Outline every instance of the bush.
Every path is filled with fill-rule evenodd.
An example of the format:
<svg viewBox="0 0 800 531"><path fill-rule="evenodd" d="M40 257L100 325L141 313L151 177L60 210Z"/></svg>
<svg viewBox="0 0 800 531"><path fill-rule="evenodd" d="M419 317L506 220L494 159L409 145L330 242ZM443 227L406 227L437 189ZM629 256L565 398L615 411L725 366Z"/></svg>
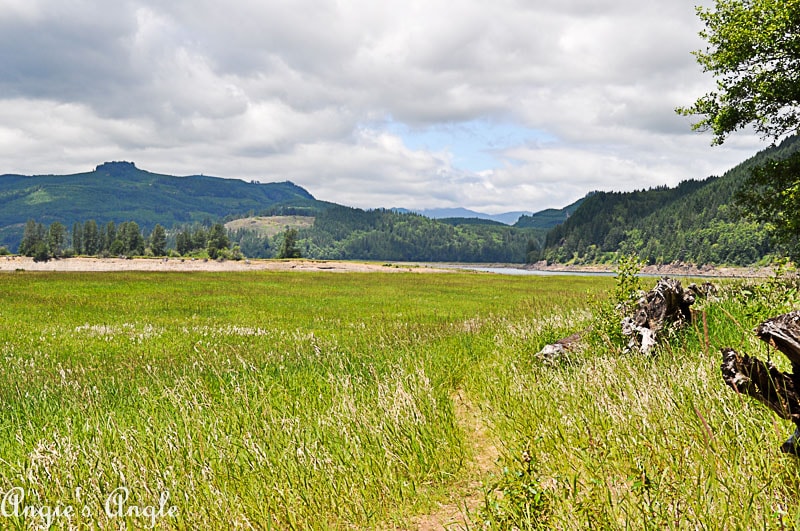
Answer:
<svg viewBox="0 0 800 531"><path fill-rule="evenodd" d="M627 341L622 334L621 327L622 320L632 312L638 300L643 294L639 275L645 263L635 254L620 256L615 271L615 287L610 297L596 304L595 317L589 338L591 342L604 344L608 346L622 348Z"/></svg>
<svg viewBox="0 0 800 531"><path fill-rule="evenodd" d="M504 467L502 476L494 483L489 486L489 490L486 495L485 504L480 513L483 521L484 529L528 529L547 528L547 524L549 509L549 502L546 491L541 488L535 473L535 465L529 451L524 451L519 459L509 467Z"/></svg>

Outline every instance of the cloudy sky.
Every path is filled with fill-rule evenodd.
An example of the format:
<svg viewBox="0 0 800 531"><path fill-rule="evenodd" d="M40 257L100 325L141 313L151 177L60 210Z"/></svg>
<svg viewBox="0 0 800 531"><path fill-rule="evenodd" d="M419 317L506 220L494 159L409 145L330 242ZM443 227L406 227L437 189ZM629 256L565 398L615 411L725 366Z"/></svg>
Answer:
<svg viewBox="0 0 800 531"><path fill-rule="evenodd" d="M703 47L693 0L214 0L0 0L0 173L44 174L86 172L105 160L128 160L149 171L179 175L202 174L269 182L291 180L321 199L353 206L425 208L462 206L489 213L562 207L593 190L632 190L720 174L767 145L755 137L740 133L720 147L710 147L711 135L691 132L689 119L675 115L674 107L689 104L715 85L696 63L690 51Z"/></svg>

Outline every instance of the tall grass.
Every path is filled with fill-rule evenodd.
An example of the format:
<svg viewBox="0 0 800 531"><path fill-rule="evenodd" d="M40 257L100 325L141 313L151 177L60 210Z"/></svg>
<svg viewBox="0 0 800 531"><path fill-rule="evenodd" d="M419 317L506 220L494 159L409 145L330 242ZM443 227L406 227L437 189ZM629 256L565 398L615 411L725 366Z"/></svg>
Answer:
<svg viewBox="0 0 800 531"><path fill-rule="evenodd" d="M800 527L800 465L796 458L779 453L779 446L795 428L751 400L737 395L721 380L719 348L727 346L781 363L784 370L791 370L782 355L769 352L753 338L752 329L761 319L786 311L797 304L796 289L771 281L748 286L727 282L717 299L697 303L695 324L674 336L653 357L621 353L622 349L593 347L554 366L535 363L509 353L490 361L490 365L476 371L469 387L479 393L499 439L504 442L504 464L494 481L487 482L487 502L482 515L490 527L577 529L783 529Z"/></svg>
<svg viewBox="0 0 800 531"><path fill-rule="evenodd" d="M776 361L789 371L788 363L754 339L751 329L763 319L797 306L797 289L776 280L746 285L726 281L716 299L696 303L694 324L677 333L652 356L631 355L604 339L553 363L535 357L542 346L589 326L597 302L614 290L612 280L600 277L505 277L479 274L151 273L24 273L0 275L0 492L0 527L25 529L52 522L52 528L273 529L409 528L464 489L466 475L483 473L484 503L468 507L473 528L634 529L783 529L800 527L798 460L777 450L793 428L753 401L737 395L721 381L719 348L727 346ZM468 464L482 459L452 400L456 392L480 410L501 457L491 470L478 472Z"/></svg>
<svg viewBox="0 0 800 531"><path fill-rule="evenodd" d="M584 320L587 298L608 286L589 279L515 278L468 274L341 275L305 273L148 274L144 273L75 274L22 272L0 276L0 486L6 502L0 509L2 527L109 528L219 529L224 528L326 529L401 526L448 497L448 488L465 470L473 448L455 416L451 397L457 388L467 388L494 404L495 399L477 373L513 364L531 371L530 354Z"/></svg>

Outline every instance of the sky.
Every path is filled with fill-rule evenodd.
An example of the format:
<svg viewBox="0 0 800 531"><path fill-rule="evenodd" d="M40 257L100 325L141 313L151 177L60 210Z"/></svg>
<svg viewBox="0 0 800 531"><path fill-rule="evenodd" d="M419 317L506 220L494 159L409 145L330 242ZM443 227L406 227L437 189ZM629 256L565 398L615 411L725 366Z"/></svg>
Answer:
<svg viewBox="0 0 800 531"><path fill-rule="evenodd" d="M769 145L747 131L732 136L723 146L711 146L711 135L691 131L692 119L674 113L715 87L713 78L703 73L691 52L705 47L693 0L199 0L0 0L0 174L65 174L89 171L104 161L127 160L144 170L173 175L201 174L266 182L293 181L320 199L362 208L401 207L413 209L463 207L491 214L561 208L595 190L628 191L719 175Z"/></svg>

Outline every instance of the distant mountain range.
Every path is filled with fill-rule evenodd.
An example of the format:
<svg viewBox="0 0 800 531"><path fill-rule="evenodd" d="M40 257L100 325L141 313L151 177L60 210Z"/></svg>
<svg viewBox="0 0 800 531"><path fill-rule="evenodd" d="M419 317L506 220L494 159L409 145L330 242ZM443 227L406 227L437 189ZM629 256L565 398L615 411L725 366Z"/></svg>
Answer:
<svg viewBox="0 0 800 531"><path fill-rule="evenodd" d="M582 202L583 198L561 209L550 208L539 212L521 211L506 212L492 215L464 208L417 209L413 210L402 208L394 208L394 212L405 213L416 213L434 219L452 220L457 219L474 219L491 221L517 227L540 228L551 228L565 221Z"/></svg>
<svg viewBox="0 0 800 531"><path fill-rule="evenodd" d="M508 225L512 225L516 223L519 218L524 215L531 215L534 213L525 211L500 213L492 215L463 208L446 208L424 209L415 209L395 208L391 210L401 213L416 213L432 219L460 218L489 220Z"/></svg>
<svg viewBox="0 0 800 531"><path fill-rule="evenodd" d="M276 183L249 182L202 175L176 176L154 173L138 168L133 162L116 161L99 164L94 171L68 175L47 175L29 176L13 174L0 175L0 244L14 250L21 239L24 223L30 219L48 225L57 221L69 228L74 224L92 219L101 225L108 222L135 221L146 231L158 224L168 228L178 225L255 216L284 215L316 215L336 205L314 198L307 190L290 182ZM547 229L566 220L572 207L562 210L550 209L542 213L512 212L496 215L489 215L462 208L422 210L419 214L452 226L482 223L495 223L511 226L523 221L525 228ZM394 209L400 213L411 213L405 209Z"/></svg>

